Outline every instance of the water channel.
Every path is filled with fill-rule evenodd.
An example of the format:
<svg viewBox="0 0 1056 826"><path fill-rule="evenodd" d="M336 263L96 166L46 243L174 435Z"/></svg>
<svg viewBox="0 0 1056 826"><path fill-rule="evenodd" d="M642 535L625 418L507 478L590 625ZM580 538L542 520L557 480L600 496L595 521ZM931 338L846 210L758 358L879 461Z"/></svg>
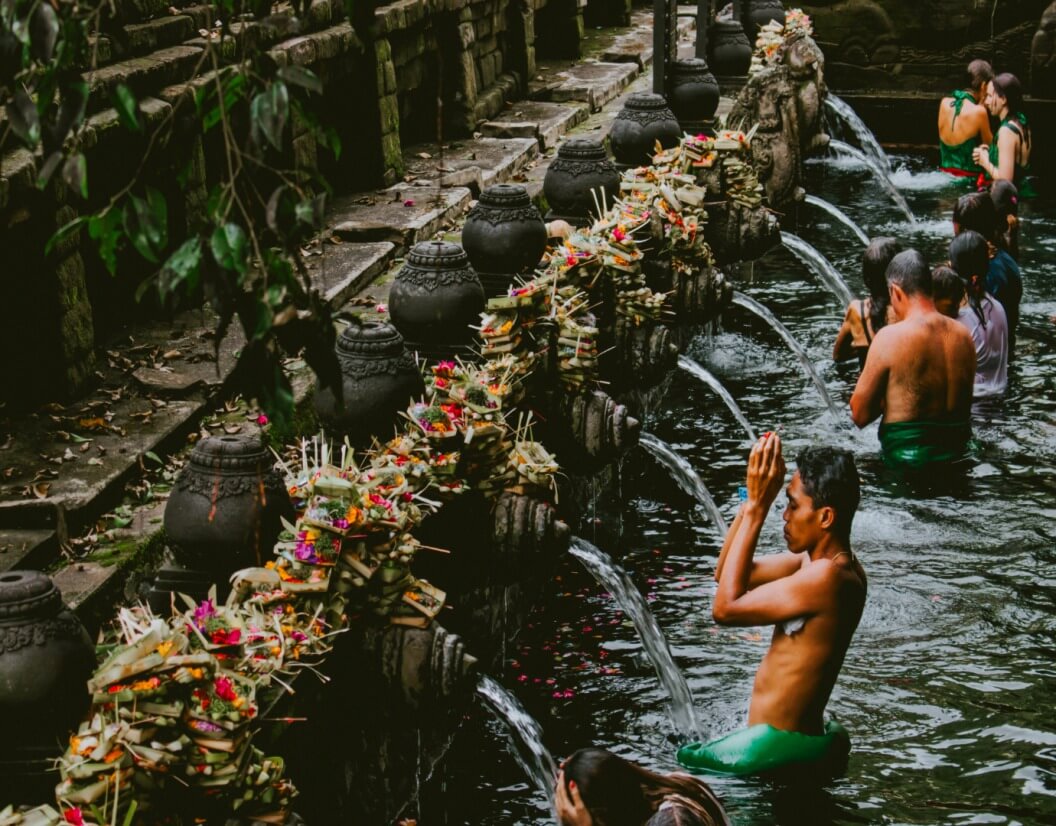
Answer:
<svg viewBox="0 0 1056 826"><path fill-rule="evenodd" d="M863 478L863 501L852 532L853 545L871 579L867 607L828 708L851 732L853 747L846 776L821 788L779 788L754 779L712 778L737 826L784 824L1039 824L1056 822L1056 353L1049 343L1021 336L1007 399L975 416L978 457L968 472L928 499L920 497L887 474L879 460L875 424L860 433L833 418L780 339L756 316L733 308L718 333L698 339L686 354L719 378L760 432L781 426L789 457L809 444L834 443L854 450ZM629 620L571 555L560 564L549 590L496 676L542 725L544 743L559 760L584 745L602 745L656 770L676 769L666 710L669 700ZM645 596L688 683L705 738L743 726L754 672L769 642L769 629L718 627L711 618L714 564L722 538L655 462L636 450L622 464L623 534L618 547L607 547ZM508 754L498 726L484 713L470 716L457 737L444 770L446 824L550 824L549 805ZM859 221L870 235L890 234L919 247L933 264L946 258L952 203L963 190L932 175L918 158L893 157L913 212L923 220L913 225L855 165L810 162L808 188ZM643 426L692 463L726 515L734 513L746 457L745 430L707 386L679 370L661 408ZM842 411L854 385L856 366L832 364L830 353L844 308L788 250L776 250L755 264L752 283L737 286L778 316L803 346ZM1038 201L1022 205L1023 324L1052 333L1056 302L1056 204ZM860 292L860 243L831 229L833 220L813 209L802 211L797 234L820 249ZM763 534L760 550L781 549L781 496Z"/></svg>

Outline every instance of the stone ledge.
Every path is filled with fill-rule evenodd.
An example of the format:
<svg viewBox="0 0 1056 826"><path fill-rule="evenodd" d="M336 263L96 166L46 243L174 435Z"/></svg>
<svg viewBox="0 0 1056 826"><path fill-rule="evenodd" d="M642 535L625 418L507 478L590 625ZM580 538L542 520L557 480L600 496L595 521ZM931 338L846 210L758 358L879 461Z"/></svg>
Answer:
<svg viewBox="0 0 1056 826"><path fill-rule="evenodd" d="M583 101L589 104L592 111L597 111L616 98L638 75L640 71L636 64L628 63L605 63L598 62L577 65L556 74L562 79L550 92L551 100L555 102L572 101Z"/></svg>
<svg viewBox="0 0 1056 826"><path fill-rule="evenodd" d="M47 566L57 556L59 548L56 529L16 529L0 530L0 572L16 569L26 569L37 570Z"/></svg>
<svg viewBox="0 0 1056 826"><path fill-rule="evenodd" d="M332 307L338 308L345 304L350 298L368 285L391 265L396 253L396 247L391 241L360 243L323 243L321 248L322 254L308 259L308 269L314 285L321 290Z"/></svg>
<svg viewBox="0 0 1056 826"><path fill-rule="evenodd" d="M532 137L538 140L542 152L556 147L560 137L589 118L589 105L575 103L563 104L525 100L513 104L505 114L483 124L481 131L485 136L499 138L517 138Z"/></svg>
<svg viewBox="0 0 1056 826"><path fill-rule="evenodd" d="M539 143L534 137L512 138L496 138L486 137L474 140L453 142L444 152L441 177L441 162L435 145L428 144L412 147L405 152L404 161L408 177L415 178L410 187L412 193L419 187L435 187L441 179L444 186L466 186L476 195L485 187L510 180L528 166L539 154ZM413 193L408 197L417 198ZM431 157L422 158L423 154Z"/></svg>
<svg viewBox="0 0 1056 826"><path fill-rule="evenodd" d="M434 186L417 187L406 184L399 184L370 195L337 199L328 214L333 234L345 241L389 241L402 250L422 241L428 240L445 225L451 223L467 209L472 195L467 187L438 188Z"/></svg>

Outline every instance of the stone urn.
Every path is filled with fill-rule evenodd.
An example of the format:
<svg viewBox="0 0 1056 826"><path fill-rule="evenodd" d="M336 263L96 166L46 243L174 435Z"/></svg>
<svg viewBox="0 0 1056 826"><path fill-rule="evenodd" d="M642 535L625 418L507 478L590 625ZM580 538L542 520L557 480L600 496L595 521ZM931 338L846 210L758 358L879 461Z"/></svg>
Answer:
<svg viewBox="0 0 1056 826"><path fill-rule="evenodd" d="M497 184L483 190L476 205L469 212L462 233L462 245L481 281L486 297L505 295L515 276L532 270L538 263L545 249L547 240L546 227L526 188L520 184Z"/></svg>
<svg viewBox="0 0 1056 826"><path fill-rule="evenodd" d="M741 21L750 44L754 44L759 30L769 22L775 20L784 23L785 19L785 10L780 0L742 0L743 3Z"/></svg>
<svg viewBox="0 0 1056 826"><path fill-rule="evenodd" d="M176 563L184 568L202 572L224 593L231 573L242 568L262 565L268 560L281 527L280 516L293 521L294 513L283 478L274 469L274 461L259 434L208 437L199 441L178 478L166 505L164 516L165 535Z"/></svg>
<svg viewBox="0 0 1056 826"><path fill-rule="evenodd" d="M708 61L715 74L721 77L741 77L747 74L751 61L752 47L739 20L717 20L710 30L708 41Z"/></svg>
<svg viewBox="0 0 1056 826"><path fill-rule="evenodd" d="M690 58L675 61L672 66L671 88L669 98L671 109L684 130L689 131L691 126L702 125L712 119L719 104L720 92L718 84L706 61L700 58Z"/></svg>
<svg viewBox="0 0 1056 826"><path fill-rule="evenodd" d="M63 753L69 736L89 709L90 698L86 684L95 666L94 646L79 618L63 604L61 593L48 576L37 571L13 570L0 575L0 715L4 729L0 754L0 799L6 804L34 804L54 801L54 786L60 781L53 761Z"/></svg>
<svg viewBox="0 0 1056 826"><path fill-rule="evenodd" d="M352 444L368 444L374 436L384 441L391 437L401 411L406 409L410 398L420 398L424 392L422 376L413 358L405 348L403 338L391 323L355 319L343 331L337 341L335 348L342 375L342 399L338 400L332 389L317 386L314 401L319 420L333 437L347 436Z"/></svg>
<svg viewBox="0 0 1056 826"><path fill-rule="evenodd" d="M610 203L620 194L620 175L614 164L610 161L604 146L599 140L588 137L575 137L567 140L559 147L557 156L548 167L544 179L544 192L549 208L547 220L561 219L581 228L590 222L589 216L598 212L592 192L597 193L597 200Z"/></svg>
<svg viewBox="0 0 1056 826"><path fill-rule="evenodd" d="M648 92L638 92L628 97L623 108L615 118L609 133L610 146L617 163L630 167L650 163L657 141L665 148L676 146L682 135L682 129L663 96Z"/></svg>
<svg viewBox="0 0 1056 826"><path fill-rule="evenodd" d="M450 358L456 355L467 355L474 338L474 332L469 325L478 323L485 304L484 293L479 279L462 247L446 241L430 241L414 245L390 289L389 310L393 322L411 349L427 360Z"/></svg>

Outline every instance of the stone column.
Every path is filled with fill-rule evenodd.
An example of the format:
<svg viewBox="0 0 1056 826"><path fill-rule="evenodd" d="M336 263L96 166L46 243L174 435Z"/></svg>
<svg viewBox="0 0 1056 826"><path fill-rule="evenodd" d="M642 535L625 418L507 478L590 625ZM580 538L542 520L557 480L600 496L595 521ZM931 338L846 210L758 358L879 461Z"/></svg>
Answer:
<svg viewBox="0 0 1056 826"><path fill-rule="evenodd" d="M377 68L377 88L383 172L383 180L386 185L391 185L402 178L404 171L400 133L400 119L396 77L389 38L381 37L374 41L373 45Z"/></svg>

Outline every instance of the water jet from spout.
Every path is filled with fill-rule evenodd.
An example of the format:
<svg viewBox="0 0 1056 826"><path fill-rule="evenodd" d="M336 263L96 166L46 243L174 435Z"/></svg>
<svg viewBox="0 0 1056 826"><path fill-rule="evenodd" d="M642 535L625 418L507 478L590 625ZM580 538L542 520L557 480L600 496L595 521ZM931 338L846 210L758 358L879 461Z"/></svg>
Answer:
<svg viewBox="0 0 1056 826"><path fill-rule="evenodd" d="M803 201L807 204L814 206L824 211L851 230L856 235L863 245L868 246L870 240L868 236L857 223L836 206L825 200L816 196L808 194Z"/></svg>
<svg viewBox="0 0 1056 826"><path fill-rule="evenodd" d="M717 377L697 362L685 356L679 356L678 361L679 367L697 378L713 391L726 405L734 417L745 430L750 440L754 442L757 437L755 431L735 400L728 390L723 386Z"/></svg>
<svg viewBox="0 0 1056 826"><path fill-rule="evenodd" d="M781 236L783 245L812 270L841 302L841 310L854 300L853 294L841 275L830 261L819 251L810 244L794 234L782 231Z"/></svg>

